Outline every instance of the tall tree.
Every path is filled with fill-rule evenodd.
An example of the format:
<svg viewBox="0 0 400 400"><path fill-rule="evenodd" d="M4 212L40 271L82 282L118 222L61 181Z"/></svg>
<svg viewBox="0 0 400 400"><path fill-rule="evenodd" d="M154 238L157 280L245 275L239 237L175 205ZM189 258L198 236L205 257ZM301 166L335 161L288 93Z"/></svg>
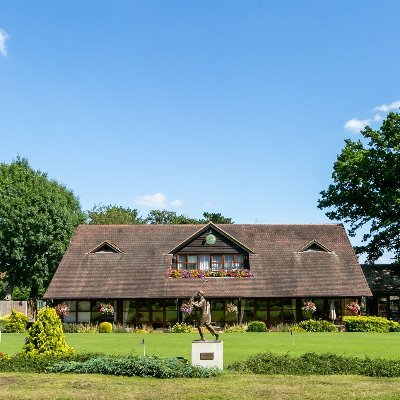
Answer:
<svg viewBox="0 0 400 400"><path fill-rule="evenodd" d="M90 224L106 224L104 225L113 224L139 224L144 223L144 220L140 217L137 209L125 208L120 206L112 205L108 205L106 206L95 206L91 211L87 211L88 221L86 221Z"/></svg>
<svg viewBox="0 0 400 400"><path fill-rule="evenodd" d="M72 192L63 185L48 178L46 174L32 169L26 159L18 158L9 164L0 163L0 271L6 273L7 281L11 287L17 286L30 288L30 297L34 298L38 296L39 289L48 283L63 255L78 224L84 222L84 215L80 208L79 202Z"/></svg>
<svg viewBox="0 0 400 400"><path fill-rule="evenodd" d="M178 215L176 212L164 210L151 210L148 215L146 219L147 223L152 224L205 224L211 221L211 222L219 224L232 224L233 222L231 218L224 217L221 213L211 213L203 212L203 219L196 219L188 217L184 215Z"/></svg>
<svg viewBox="0 0 400 400"><path fill-rule="evenodd" d="M146 219L147 223L152 224L196 224L200 223L198 220L187 217L183 215L177 215L177 213L172 211L162 210L151 210L148 214Z"/></svg>
<svg viewBox="0 0 400 400"><path fill-rule="evenodd" d="M333 182L326 191L322 191L318 205L320 209L330 209L326 214L330 219L341 220L350 225L349 236L354 236L357 230L363 227L370 231L363 235L363 245L356 247L357 254L366 253L368 261L373 262L383 255L384 251L394 252L396 262L400 262L400 113L388 113L379 130L373 130L368 126L360 132L365 140L353 141L347 138L344 148L334 164L332 177Z"/></svg>
<svg viewBox="0 0 400 400"><path fill-rule="evenodd" d="M232 224L234 223L231 218L225 217L220 213L212 213L204 212L203 214L203 218L202 223L212 222L216 224Z"/></svg>

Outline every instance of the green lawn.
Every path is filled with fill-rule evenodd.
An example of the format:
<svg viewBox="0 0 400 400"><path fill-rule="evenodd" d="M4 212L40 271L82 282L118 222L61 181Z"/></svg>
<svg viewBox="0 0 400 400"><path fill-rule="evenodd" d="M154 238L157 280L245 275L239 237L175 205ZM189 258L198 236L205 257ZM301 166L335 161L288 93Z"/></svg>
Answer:
<svg viewBox="0 0 400 400"><path fill-rule="evenodd" d="M107 376L102 375L42 374L0 373L0 399L17 400L95 400L125 399L152 400L157 399L180 400L213 400L240 399L247 400L262 399L285 400L324 400L349 399L366 400L379 399L398 400L400 395L400 378L375 378L356 376L273 376L264 377L259 375L239 374L224 374L216 378L204 379L164 379Z"/></svg>
<svg viewBox="0 0 400 400"><path fill-rule="evenodd" d="M208 379L162 379L97 375L51 374L0 373L0 399L17 400L107 400L116 398L145 400L150 399L188 400L259 399L289 400L294 399L308 400L365 399L400 399L400 378L377 378L358 376L266 376L225 372L220 376ZM379 334L375 333L297 333L294 337L287 333L245 333L243 334L223 334L225 364L229 364L244 357L267 350L277 353L301 354L305 352L331 352L339 354L391 358L400 358L400 333ZM199 338L197 334L66 334L68 344L74 346L78 352L86 351L113 354L143 354L143 347L139 342L145 338L147 355L155 354L161 356L181 356L190 359L191 340ZM25 334L3 334L0 351L11 354L21 351Z"/></svg>
<svg viewBox="0 0 400 400"><path fill-rule="evenodd" d="M320 353L329 352L337 354L389 358L400 358L400 333L295 333L293 337L288 333L232 333L220 335L224 343L224 361L226 365L250 355L261 352L270 351L276 353L286 353L297 355L307 352L315 352ZM79 352L100 352L110 354L143 354L143 347L139 342L145 338L146 351L148 355L155 355L166 357L180 356L190 359L191 355L191 341L198 338L198 334L125 334L115 333L113 334L66 334L67 343L72 346ZM25 334L3 334L0 346L0 352L11 354L21 351Z"/></svg>

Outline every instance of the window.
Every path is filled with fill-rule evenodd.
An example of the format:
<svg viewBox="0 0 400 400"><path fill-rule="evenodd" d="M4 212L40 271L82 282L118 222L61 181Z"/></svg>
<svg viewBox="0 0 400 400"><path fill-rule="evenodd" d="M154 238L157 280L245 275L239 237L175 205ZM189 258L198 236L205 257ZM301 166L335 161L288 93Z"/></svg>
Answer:
<svg viewBox="0 0 400 400"><path fill-rule="evenodd" d="M188 255L187 258L187 269L190 270L194 270L198 269L197 266L197 259L198 259L197 255Z"/></svg>
<svg viewBox="0 0 400 400"><path fill-rule="evenodd" d="M314 239L315 240L313 240L304 246L298 251L300 252L331 252L330 250Z"/></svg>
<svg viewBox="0 0 400 400"><path fill-rule="evenodd" d="M89 253L93 253L95 254L100 253L110 253L108 254L116 253L116 254L120 253L124 253L119 247L112 243L108 241L105 241L99 245Z"/></svg>
<svg viewBox="0 0 400 400"><path fill-rule="evenodd" d="M234 269L240 269L244 268L244 255L240 254L234 256Z"/></svg>
<svg viewBox="0 0 400 400"><path fill-rule="evenodd" d="M213 271L217 271L222 270L223 263L222 258L223 260L223 256L221 255L212 255L211 258L211 270Z"/></svg>
<svg viewBox="0 0 400 400"><path fill-rule="evenodd" d="M199 269L198 268L198 256L196 255L179 255L178 258L178 269L193 270Z"/></svg>
<svg viewBox="0 0 400 400"><path fill-rule="evenodd" d="M228 271L236 269L244 269L245 258L244 254L205 254L201 255L177 255L177 268L187 270L199 270L204 271L208 270L217 271L224 270Z"/></svg>
<svg viewBox="0 0 400 400"><path fill-rule="evenodd" d="M231 270L235 268L234 265L234 255L225 255L224 260L224 264L225 270Z"/></svg>
<svg viewBox="0 0 400 400"><path fill-rule="evenodd" d="M179 255L178 258L178 269L186 269L186 255Z"/></svg>

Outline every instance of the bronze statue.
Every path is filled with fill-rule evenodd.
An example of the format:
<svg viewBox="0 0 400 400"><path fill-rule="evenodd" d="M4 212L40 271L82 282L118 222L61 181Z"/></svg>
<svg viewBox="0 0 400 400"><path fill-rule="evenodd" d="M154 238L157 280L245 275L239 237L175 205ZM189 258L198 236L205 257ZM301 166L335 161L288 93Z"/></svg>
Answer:
<svg viewBox="0 0 400 400"><path fill-rule="evenodd" d="M199 300L194 302L194 298L190 298L190 304L194 307L200 310L201 314L197 322L197 328L199 332L201 341L205 341L202 327L204 325L215 338L217 341L219 338L219 336L211 325L208 319L207 305L207 301L204 297L204 293L200 290L198 290L195 296L193 296Z"/></svg>

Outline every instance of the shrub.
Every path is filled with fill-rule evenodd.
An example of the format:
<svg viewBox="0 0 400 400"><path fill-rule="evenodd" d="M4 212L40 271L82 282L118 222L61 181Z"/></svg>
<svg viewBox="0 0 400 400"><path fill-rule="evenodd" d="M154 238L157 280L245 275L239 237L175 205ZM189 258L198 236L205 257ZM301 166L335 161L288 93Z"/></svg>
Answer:
<svg viewBox="0 0 400 400"><path fill-rule="evenodd" d="M113 333L134 333L135 331L135 329L133 327L124 325L122 324L114 324L113 329Z"/></svg>
<svg viewBox="0 0 400 400"><path fill-rule="evenodd" d="M6 323L5 317L0 317L0 331L3 331L4 329L4 327Z"/></svg>
<svg viewBox="0 0 400 400"><path fill-rule="evenodd" d="M80 373L93 374L97 373L109 375L132 376L163 378L177 378L181 377L190 378L206 378L217 375L220 373L217 369L191 366L187 360L180 358L175 358L161 359L157 357L119 356L109 357L111 356L101 356L103 357L92 358L86 361L81 362L71 361L61 361L53 365L47 369L48 372L65 373Z"/></svg>
<svg viewBox="0 0 400 400"><path fill-rule="evenodd" d="M141 327L137 327L135 330L135 333L144 334L152 333L153 331L153 327L150 325L143 324Z"/></svg>
<svg viewBox="0 0 400 400"><path fill-rule="evenodd" d="M297 333L301 332L305 332L305 329L300 326L296 324L294 325L290 328L291 333L292 332L297 332Z"/></svg>
<svg viewBox="0 0 400 400"><path fill-rule="evenodd" d="M88 353L66 354L59 356L41 354L39 355L31 356L24 353L20 353L15 355L2 358L0 356L0 372L32 372L41 373L46 372L49 367L61 361L68 361L81 362L101 356L103 354L92 353Z"/></svg>
<svg viewBox="0 0 400 400"><path fill-rule="evenodd" d="M377 332L384 333L396 331L400 331L400 324L382 317L368 316L347 316L343 318L343 324L345 325L346 331L351 332Z"/></svg>
<svg viewBox="0 0 400 400"><path fill-rule="evenodd" d="M3 318L3 332L6 333L22 333L26 332L26 328L28 321L28 319L26 315L20 312L18 312L14 310L12 310L11 314L8 315Z"/></svg>
<svg viewBox="0 0 400 400"><path fill-rule="evenodd" d="M283 355L279 355L271 353L263 353L254 355L243 361L232 364L228 366L228 370L244 373L266 374L303 375L337 375L341 374L352 375L360 375L382 377L396 377L400 376L400 360L371 359L367 357L363 359L355 357L348 357L327 353L323 354L307 353L298 357L291 357L287 354Z"/></svg>
<svg viewBox="0 0 400 400"><path fill-rule="evenodd" d="M247 332L265 332L267 331L266 324L262 321L253 321L249 323L247 328Z"/></svg>
<svg viewBox="0 0 400 400"><path fill-rule="evenodd" d="M29 356L35 356L41 354L52 356L57 356L65 354L73 354L75 350L67 345L63 331L61 322L54 309L55 308L43 308L38 312L36 320L28 331L28 334L25 340L25 344L23 347L23 352Z"/></svg>
<svg viewBox="0 0 400 400"><path fill-rule="evenodd" d="M84 323L63 323L62 325L64 333L98 333L98 327L96 324Z"/></svg>
<svg viewBox="0 0 400 400"><path fill-rule="evenodd" d="M77 325L77 333L98 333L98 327L96 324L86 323L80 323L78 324Z"/></svg>
<svg viewBox="0 0 400 400"><path fill-rule="evenodd" d="M293 330L294 324L281 323L270 327L268 330L271 332L289 332Z"/></svg>
<svg viewBox="0 0 400 400"><path fill-rule="evenodd" d="M111 333L113 329L113 327L111 323L109 322L102 322L101 324L100 322L98 329L99 333Z"/></svg>
<svg viewBox="0 0 400 400"><path fill-rule="evenodd" d="M247 325L243 325L236 324L232 325L225 326L224 331L224 333L242 333L246 332L247 328Z"/></svg>
<svg viewBox="0 0 400 400"><path fill-rule="evenodd" d="M192 331L192 326L188 324L184 323L176 323L171 329L171 333L191 333Z"/></svg>
<svg viewBox="0 0 400 400"><path fill-rule="evenodd" d="M309 320L302 321L297 325L301 328L308 332L335 332L336 330L335 325L331 322L323 320L311 320L313 319Z"/></svg>

